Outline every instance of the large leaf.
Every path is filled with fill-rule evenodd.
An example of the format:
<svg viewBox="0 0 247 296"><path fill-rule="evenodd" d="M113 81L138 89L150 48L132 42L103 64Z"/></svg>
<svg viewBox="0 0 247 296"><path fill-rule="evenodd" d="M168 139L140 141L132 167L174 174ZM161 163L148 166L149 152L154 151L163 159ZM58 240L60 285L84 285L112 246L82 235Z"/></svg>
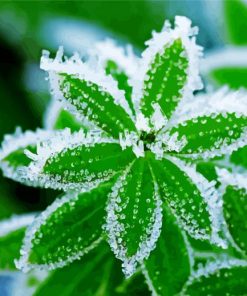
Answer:
<svg viewBox="0 0 247 296"><path fill-rule="evenodd" d="M153 250L149 257L145 262L143 267L143 271L150 289L154 295L158 295L173 296L180 292L184 284L187 280L190 274L190 256L186 239L182 232L173 215L171 214L169 209L165 208L162 230L161 234L154 251Z"/></svg>
<svg viewBox="0 0 247 296"><path fill-rule="evenodd" d="M102 129L114 137L119 139L119 133L131 132L135 131L135 126L132 120L129 116L127 112L130 112L128 105L124 97L124 93L117 88L117 82L113 80L113 78L104 74L104 69L97 68L93 70L76 57L67 60L63 63L61 59L61 53L58 53L56 59L53 61L46 57L48 56L43 56L41 62L41 68L50 72L51 87L55 98L62 100L65 106L83 122L84 120L91 122L98 127Z"/></svg>
<svg viewBox="0 0 247 296"><path fill-rule="evenodd" d="M34 294L35 296L42 295L50 295L57 293L62 296L68 296L72 295L76 296L82 295L89 296L93 295L97 296L110 295L114 295L114 284L116 285L120 279L113 281L114 277L114 273L116 273L116 266L114 266L114 260L107 251L106 246L102 244L100 244L99 248L86 255L79 261L74 262L69 266L52 272L48 278L39 286Z"/></svg>
<svg viewBox="0 0 247 296"><path fill-rule="evenodd" d="M27 230L21 253L22 255L18 263L18 267L24 270L28 270L35 267L45 267L51 269L62 267L79 258L84 254L96 246L101 239L102 226L104 221L105 211L104 211L107 195L111 187L111 184L104 184L99 187L89 192L81 193L68 193L62 198L57 200L42 213Z"/></svg>
<svg viewBox="0 0 247 296"><path fill-rule="evenodd" d="M223 201L223 211L226 223L230 233L233 239L239 248L247 255L247 235L246 237L247 229L247 224L246 220L247 210L247 186L246 182L247 174L243 173L231 173L227 170L218 168L217 171L219 179L222 183Z"/></svg>
<svg viewBox="0 0 247 296"><path fill-rule="evenodd" d="M219 225L218 216L219 212L218 195L214 187L215 182L208 182L203 176L196 172L195 168L191 166L187 166L181 161L175 158L156 160L150 154L150 160L160 188L162 197L178 220L179 224L193 237L197 239L207 239L211 238L214 242L218 240L217 233Z"/></svg>
<svg viewBox="0 0 247 296"><path fill-rule="evenodd" d="M197 32L191 27L191 23L186 17L175 17L175 28L171 30L170 26L166 26L162 32L158 34L154 34L153 39L147 42L148 47L143 54L143 68L141 74L143 74L144 83L138 91L142 93L141 102L141 110L146 117L150 118L155 111L158 104L165 118L170 118L173 112L181 99L185 94L188 95L196 89L201 88L201 82L198 74L197 63L198 56L200 53L200 48L195 44L194 35Z"/></svg>
<svg viewBox="0 0 247 296"><path fill-rule="evenodd" d="M19 257L20 251L26 228L32 222L34 218L34 214L15 216L7 220L0 221L0 270L14 270L16 269L14 261Z"/></svg>
<svg viewBox="0 0 247 296"><path fill-rule="evenodd" d="M229 153L235 150L239 147L244 146L246 142L247 115L237 113L234 112L230 113L219 113L201 116L186 120L172 127L169 132L170 137L175 137L179 141L183 140L183 145L178 153L182 155L187 155L191 157L198 157L198 156L211 158L218 155Z"/></svg>
<svg viewBox="0 0 247 296"><path fill-rule="evenodd" d="M223 194L224 206L223 204L224 216L229 230L233 238L237 244L245 253L247 256L247 223L246 219L247 211L247 194L246 189L237 188L229 185L226 189L224 196Z"/></svg>
<svg viewBox="0 0 247 296"><path fill-rule="evenodd" d="M247 266L245 261L236 260L233 259L229 262L217 263L213 263L200 270L197 271L196 275L191 277L183 290L183 295L197 296L198 295L206 296L211 295L225 295L242 296L247 294L247 287L246 283L247 271Z"/></svg>
<svg viewBox="0 0 247 296"><path fill-rule="evenodd" d="M70 130L66 129L62 131L57 131L55 136L41 143L37 148L37 154L28 152L28 155L32 160L28 167L22 168L22 172L23 178L29 179L41 186L64 190L69 189L89 189L96 186L102 182L108 180L117 173L123 169L134 158L134 154L131 148L122 149L118 142L106 138L96 130L86 134L82 131L76 132L71 134Z"/></svg>
<svg viewBox="0 0 247 296"><path fill-rule="evenodd" d="M108 236L108 240L111 247L117 258L123 260L123 270L127 277L132 275L136 268L137 262L141 261L148 256L150 252L155 246L156 241L159 237L162 220L161 202L157 190L157 186L152 179L151 171L145 158L140 158L130 165L124 173L119 178L113 187L109 197L109 203L107 207L107 220L106 229Z"/></svg>

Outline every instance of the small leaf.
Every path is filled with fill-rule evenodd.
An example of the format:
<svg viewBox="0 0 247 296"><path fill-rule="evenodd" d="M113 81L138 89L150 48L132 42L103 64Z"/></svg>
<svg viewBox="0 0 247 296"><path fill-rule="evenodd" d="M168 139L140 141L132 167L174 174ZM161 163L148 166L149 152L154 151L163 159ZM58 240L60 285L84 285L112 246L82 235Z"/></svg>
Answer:
<svg viewBox="0 0 247 296"><path fill-rule="evenodd" d="M128 79L129 79L126 73L117 65L115 61L111 60L108 60L106 64L105 70L107 75L111 75L118 83L118 87L120 90L124 90L126 99L131 110L133 115L135 115L135 111L131 96L132 96L132 88L129 84Z"/></svg>
<svg viewBox="0 0 247 296"><path fill-rule="evenodd" d="M109 202L107 208L107 220L106 229L108 236L108 240L111 247L117 258L123 261L123 270L126 276L132 275L135 271L137 263L141 261L148 256L150 252L155 246L155 244L160 234L160 230L162 222L162 216L161 201L158 195L157 186L152 180L152 175L149 166L144 158L139 158L133 163L127 169L119 178L113 187L109 197Z"/></svg>
<svg viewBox="0 0 247 296"><path fill-rule="evenodd" d="M46 140L55 136L56 134L55 132L43 130L38 129L36 132L31 131L27 131L23 133L19 128L13 135L6 135L2 144L0 152L0 165L3 172L5 176L19 182L34 186L38 185L29 178L29 175L26 171L26 169L31 162L31 160L26 154L27 150L32 154L37 152L37 146L40 141Z"/></svg>
<svg viewBox="0 0 247 296"><path fill-rule="evenodd" d="M247 279L247 266L245 261L235 260L233 259L229 262L223 262L223 264L213 263L198 271L196 275L191 277L191 278L185 286L182 292L182 295L186 295L195 296L199 295L203 296L214 295L227 295L242 296L247 294L246 277Z"/></svg>
<svg viewBox="0 0 247 296"><path fill-rule="evenodd" d="M24 236L26 227L33 221L34 217L33 213L28 215L14 216L8 220L4 220L0 222L0 270L15 270L16 268L14 262L15 259L19 257L20 253L20 250Z"/></svg>
<svg viewBox="0 0 247 296"><path fill-rule="evenodd" d="M113 259L107 251L106 246L100 243L100 247L86 255L79 261L74 262L70 265L64 268L53 271L50 275L44 282L40 284L38 288L33 295L36 296L50 295L57 294L63 296L67 296L92 295L97 296L110 295L114 296L114 286L113 281L116 270Z"/></svg>
<svg viewBox="0 0 247 296"><path fill-rule="evenodd" d="M190 256L186 239L176 221L176 220L167 207L164 211L164 219L161 234L157 242L156 248L150 255L143 266L143 271L150 289L154 295L158 295L173 296L180 292L184 284L187 280L190 274Z"/></svg>
<svg viewBox="0 0 247 296"><path fill-rule="evenodd" d="M96 44L96 53L97 57L103 65L107 75L110 75L117 81L119 89L124 91L126 100L133 115L135 115L135 111L134 104L132 100L132 85L129 83L136 79L136 74L138 70L139 66L139 62L138 58L134 54L132 48L129 46L125 48L118 47L113 40L106 39L108 40L100 42Z"/></svg>
<svg viewBox="0 0 247 296"><path fill-rule="evenodd" d="M218 228L218 219L219 205L217 204L218 200L218 195L214 187L214 182L209 182L202 176L196 172L195 168L191 166L187 166L181 161L173 157L171 157L166 159L158 160L151 158L151 163L161 191L161 196L176 217L179 223L191 236L197 239L209 239L216 240Z"/></svg>
<svg viewBox="0 0 247 296"><path fill-rule="evenodd" d="M45 129L52 130L61 130L66 128L70 128L71 131L78 131L82 129L86 131L90 129L90 127L84 123L84 125L80 122L78 121L74 115L67 111L62 108L62 104L53 98L47 108L44 119L44 125Z"/></svg>
<svg viewBox="0 0 247 296"><path fill-rule="evenodd" d="M43 56L41 62L41 68L50 72L50 77L51 87L53 91L54 97L62 101L65 107L71 112L76 115L81 122L85 119L114 137L119 139L119 134L136 130L133 121L129 116L130 112L129 108L122 91L117 88L117 82L113 80L113 78L104 74L104 69L100 69L98 65L94 71L90 68L77 57L73 57L67 60L63 63L61 59L58 60L58 53L57 58L53 61L46 57L48 56Z"/></svg>
<svg viewBox="0 0 247 296"><path fill-rule="evenodd" d="M142 98L141 99L140 105L142 113L149 119L155 110L154 105L158 104L160 107L165 118L170 118L182 97L186 94L189 95L196 89L200 89L202 86L198 73L198 57L200 54L200 48L195 43L194 36L196 32L191 26L191 22L186 17L175 17L175 28L173 29L167 24L161 33L155 33L152 39L146 43L148 47L143 54L143 68L140 72L140 76L143 72L143 76L144 83L141 87Z"/></svg>
<svg viewBox="0 0 247 296"><path fill-rule="evenodd" d="M22 255L18 263L18 268L26 271L36 267L44 267L50 269L62 267L81 257L96 246L101 240L102 225L103 225L105 213L104 209L108 193L112 184L104 184L89 192L79 193L68 193L62 198L57 200L42 213L27 230L21 253Z"/></svg>
<svg viewBox="0 0 247 296"><path fill-rule="evenodd" d="M213 158L214 156L218 156L229 153L246 144L247 116L236 113L231 113L213 114L196 117L180 123L170 129L169 133L170 137L174 137L175 135L178 140L185 138L187 143L181 147L179 154L183 155L187 155L190 157L202 157Z"/></svg>

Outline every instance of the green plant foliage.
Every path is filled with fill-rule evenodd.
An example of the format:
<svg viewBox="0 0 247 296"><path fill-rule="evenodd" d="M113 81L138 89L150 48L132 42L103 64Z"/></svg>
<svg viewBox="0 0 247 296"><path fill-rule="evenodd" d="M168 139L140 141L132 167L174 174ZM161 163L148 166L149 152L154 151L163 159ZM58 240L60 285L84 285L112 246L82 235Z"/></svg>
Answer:
<svg viewBox="0 0 247 296"><path fill-rule="evenodd" d="M246 265L241 266L235 265L237 266L225 267L219 267L214 270L203 270L205 273L201 273L201 275L191 280L184 290L184 294L193 296L198 294L203 295L209 295L213 293L213 295L246 295L247 291L246 283L247 269Z"/></svg>
<svg viewBox="0 0 247 296"><path fill-rule="evenodd" d="M245 217L247 209L247 197L246 190L242 188L237 188L232 186L228 186L223 197L224 203L223 207L225 219L230 232L233 238L239 247L239 248L243 250L247 256L247 238L246 234L247 230L247 225Z"/></svg>
<svg viewBox="0 0 247 296"><path fill-rule="evenodd" d="M247 38L246 34L240 34L240 32L244 32L247 28L246 20L247 16L247 7L246 2L242 0L238 0L230 1L224 0L224 9L226 20L226 25L228 30L228 36L231 42L238 45L246 45L247 43Z"/></svg>
<svg viewBox="0 0 247 296"><path fill-rule="evenodd" d="M184 284L187 280L190 274L191 267L190 256L186 243L186 239L173 216L169 211L168 208L164 208L164 215L166 219L163 224L162 231L155 250L151 254L144 264L144 272L148 284L154 295L174 295L180 292Z"/></svg>
<svg viewBox="0 0 247 296"><path fill-rule="evenodd" d="M176 17L174 27L167 22L160 33L154 33L141 57L136 57L130 49L121 49L110 41L96 44L87 59L81 60L78 54L65 58L61 47L53 60L45 50L41 59L41 69L48 71L53 99L45 118L46 129L23 133L18 130L14 135L5 137L0 153L0 162L4 175L27 185L64 190L64 196L55 200L47 209L38 215L26 230L17 267L23 271L40 268L55 269L36 291L37 295L58 293L62 295L76 295L82 292L86 295L128 295L133 283L140 280L142 272L153 295L200 294L228 295L227 288L231 293L236 288L239 276L239 286L236 293L245 293L244 279L246 263L245 223L238 227L245 215L245 192L236 190L234 186L246 189L244 181L245 174L236 175L236 166L231 160L230 154L247 145L247 106L245 93L221 90L217 92L198 96L193 93L202 88L198 65L202 49L195 42L196 28L191 27L191 21L184 17ZM114 259L102 241L106 241L116 258L121 261L123 273L128 280L124 282ZM139 294L147 290L145 285ZM94 248L93 253L83 256ZM138 295L138 290L130 292ZM229 283L224 282L227 275ZM69 283L64 287L63 281Z"/></svg>

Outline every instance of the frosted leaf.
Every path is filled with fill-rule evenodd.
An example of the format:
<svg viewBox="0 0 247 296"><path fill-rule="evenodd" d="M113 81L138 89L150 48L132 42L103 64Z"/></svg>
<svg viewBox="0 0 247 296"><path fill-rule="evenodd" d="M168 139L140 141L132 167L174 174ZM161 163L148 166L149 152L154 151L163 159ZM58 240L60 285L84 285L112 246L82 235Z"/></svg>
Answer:
<svg viewBox="0 0 247 296"><path fill-rule="evenodd" d="M56 136L56 132L37 129L36 132L30 131L23 132L18 127L16 131L13 135L5 135L0 151L0 165L4 175L7 177L19 182L29 185L35 186L40 185L32 177L31 179L28 170L28 166L31 162L30 156L34 156L37 151L38 146L40 142ZM28 158L27 153L29 156Z"/></svg>
<svg viewBox="0 0 247 296"><path fill-rule="evenodd" d="M71 189L88 190L111 178L125 167L134 157L131 147L123 150L116 140L106 138L98 131L92 131L86 134L82 131L72 133L66 129L57 133L57 136L41 143L38 147L35 157L28 167L28 172L31 179L36 180L44 187L49 188L66 190Z"/></svg>
<svg viewBox="0 0 247 296"><path fill-rule="evenodd" d="M247 173L242 174L238 173L231 173L224 169L217 169L217 173L222 184L221 188L223 199L223 212L227 227L238 249L242 251L247 256L247 224L246 220L247 210Z"/></svg>
<svg viewBox="0 0 247 296"><path fill-rule="evenodd" d="M39 286L35 292L35 296L53 295L55 293L62 296L69 295L78 296L82 294L90 296L94 295L100 296L115 295L116 283L113 279L117 278L118 280L122 278L120 273L121 271L118 265L116 265L110 252L106 245L101 243L99 247L84 256L80 261L76 261L69 265L61 269L58 269L52 272L43 284Z"/></svg>
<svg viewBox="0 0 247 296"><path fill-rule="evenodd" d="M125 97L131 110L134 116L136 112L134 105L132 101L132 84L136 77L138 72L139 66L139 59L134 55L133 50L131 46L127 46L126 48L118 47L114 41L115 40L107 39L106 41L97 43L92 51L96 56L104 69L105 69L107 75L111 75L118 83L118 89L125 91Z"/></svg>
<svg viewBox="0 0 247 296"><path fill-rule="evenodd" d="M67 59L63 62L62 60L51 59L43 56L41 60L41 68L49 72L49 76L51 85L51 90L55 98L63 102L64 107L78 118L82 123L85 119L88 121L101 128L115 137L118 137L118 133L122 132L126 129L130 131L136 130L133 122L129 115L131 116L131 112L125 99L123 91L119 90L117 86L117 82L110 76L105 75L104 70L98 65L92 66L82 62L77 56Z"/></svg>
<svg viewBox="0 0 247 296"><path fill-rule="evenodd" d="M241 113L230 112L230 113L223 112L221 113L212 113L207 115L196 117L180 123L170 128L167 132L171 138L174 134L179 141L185 137L187 142L180 150L178 154L192 158L213 158L213 157L231 153L233 151L247 144L247 113L245 116Z"/></svg>
<svg viewBox="0 0 247 296"><path fill-rule="evenodd" d="M20 250L23 238L25 233L26 227L32 223L35 215L33 214L28 214L24 215L13 216L6 220L0 221L0 270L15 270L15 266L14 261L19 255Z"/></svg>
<svg viewBox="0 0 247 296"><path fill-rule="evenodd" d="M247 273L247 264L245 260L231 259L232 258L222 261L218 261L210 263L203 268L199 269L196 273L192 274L192 275L184 287L182 291L182 295L188 295L195 296L199 294L203 296L212 295L240 295L238 296L246 295L247 291L246 281Z"/></svg>
<svg viewBox="0 0 247 296"><path fill-rule="evenodd" d="M190 258L190 253L186 238L182 232L174 217L167 208L164 208L163 213L163 222L161 234L157 242L156 247L142 266L142 270L146 279L146 281L153 295L175 295L180 292L184 284L187 280L190 274L192 262L192 258Z"/></svg>
<svg viewBox="0 0 247 296"><path fill-rule="evenodd" d="M58 130L66 128L70 128L72 132L73 131L80 131L78 130L83 129L86 131L94 128L94 126L84 120L83 124L79 121L78 121L74 115L67 111L63 109L62 103L54 99L52 99L48 105L44 118L44 128L48 130Z"/></svg>
<svg viewBox="0 0 247 296"><path fill-rule="evenodd" d="M134 86L134 95L140 103L140 107L144 115L149 118L153 111L153 103L159 104L166 117L170 118L181 98L191 96L194 90L202 88L202 83L199 76L198 65L198 60L201 55L201 47L197 46L195 42L195 35L197 32L197 28L192 28L190 20L184 17L177 16L175 19L175 28L173 29L166 24L162 32L153 34L153 38L145 43L149 45L142 55L141 67L138 73L140 78L138 83Z"/></svg>
<svg viewBox="0 0 247 296"><path fill-rule="evenodd" d="M162 215L161 202L156 183L152 182L152 175L149 166L144 158L140 158L130 165L124 173L119 178L113 187L109 197L109 201L107 207L107 220L105 228L108 235L108 241L117 258L121 259L123 270L126 276L131 276L135 271L137 267L137 263L148 257L156 242L160 234L162 221Z"/></svg>
<svg viewBox="0 0 247 296"><path fill-rule="evenodd" d="M102 226L104 222L105 210L105 204L107 199L107 195L111 187L111 184L105 184L88 192L80 193L68 193L56 201L37 217L27 230L21 251L21 257L17 263L17 267L25 272L33 268L51 269L60 268L78 259L93 248L102 240L101 236Z"/></svg>
<svg viewBox="0 0 247 296"><path fill-rule="evenodd" d="M162 194L161 195L163 199L176 217L181 226L193 237L197 239L208 240L223 247L226 247L224 242L217 236L222 222L221 209L221 203L217 192L214 186L216 182L208 182L203 176L196 172L195 167L187 165L174 157L167 157L161 160L151 159L153 168Z"/></svg>

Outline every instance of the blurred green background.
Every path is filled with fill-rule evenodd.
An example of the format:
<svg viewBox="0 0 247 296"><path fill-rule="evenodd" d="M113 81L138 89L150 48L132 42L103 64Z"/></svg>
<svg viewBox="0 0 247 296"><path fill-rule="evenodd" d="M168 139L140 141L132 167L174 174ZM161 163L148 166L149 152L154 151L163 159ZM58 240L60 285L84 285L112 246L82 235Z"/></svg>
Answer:
<svg viewBox="0 0 247 296"><path fill-rule="evenodd" d="M205 54L224 50L229 47L243 48L245 55L245 45L247 41L247 3L242 0L222 1L218 0L210 1L195 0L171 1L133 1L0 1L0 8L0 141L4 134L14 132L16 126L20 126L24 129L34 129L42 126L42 115L50 98L48 84L45 78L45 74L38 68L42 49L49 49L54 55L59 45L64 45L66 54L71 54L76 50L83 56L95 41L111 37L117 39L120 44L132 43L138 55L145 47L144 42L151 37L152 30L161 30L165 19L173 20L175 15L184 15L191 18L194 25L199 26L200 30L198 41L205 49ZM0 218L5 218L14 213L43 210L52 201L57 193L47 190L42 190L26 187L4 178L0 175ZM207 85L219 86L226 83L235 88L247 86L247 66L225 65L204 70L204 79Z"/></svg>

